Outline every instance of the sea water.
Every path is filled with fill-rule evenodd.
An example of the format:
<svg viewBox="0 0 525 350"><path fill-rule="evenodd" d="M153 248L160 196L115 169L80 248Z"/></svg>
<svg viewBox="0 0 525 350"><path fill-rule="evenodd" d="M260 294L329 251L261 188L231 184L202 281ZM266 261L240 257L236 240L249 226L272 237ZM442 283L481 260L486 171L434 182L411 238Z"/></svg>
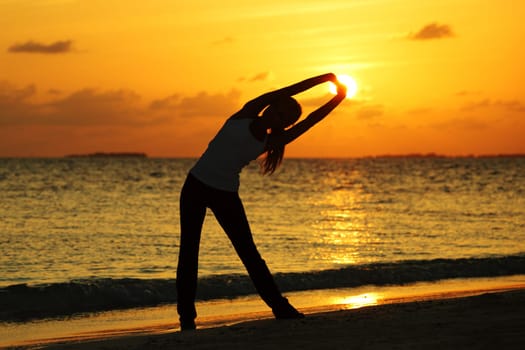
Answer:
<svg viewBox="0 0 525 350"><path fill-rule="evenodd" d="M446 262L440 269L462 271L457 262L471 266L469 271L460 275L493 275L525 271L525 157L387 157L352 159L285 159L280 169L272 176L262 176L255 161L242 172L240 191L257 246L272 271L280 276L281 283L300 284L306 275L311 280L330 280L330 271L342 271L347 278L356 271L380 270L384 279L390 278L388 271L414 266L437 279L436 262ZM96 158L24 159L0 159L0 288L42 285L53 286L126 280L145 285L161 280L170 288L175 277L179 243L179 193L187 173L195 159L170 159L102 157ZM232 283L245 277L245 271L230 243L209 211L203 228L198 276L204 280L216 278L231 289L232 297L236 293ZM494 269L485 267L487 261Z"/></svg>

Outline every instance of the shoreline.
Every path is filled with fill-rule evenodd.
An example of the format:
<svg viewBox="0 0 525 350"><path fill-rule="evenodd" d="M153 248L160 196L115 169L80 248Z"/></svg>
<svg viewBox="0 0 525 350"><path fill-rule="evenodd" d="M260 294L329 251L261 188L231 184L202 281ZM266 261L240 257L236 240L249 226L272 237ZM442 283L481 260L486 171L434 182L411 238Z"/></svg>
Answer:
<svg viewBox="0 0 525 350"><path fill-rule="evenodd" d="M17 284L0 287L0 322L28 322L39 319L67 317L83 313L103 312L119 309L143 308L176 303L175 278L150 278L142 279L136 278L99 278L77 279L73 278L68 281L39 284ZM485 277L493 279L499 276L525 275L525 254L494 257L422 260L411 260L386 263L377 262L316 271L276 273L274 277L282 292L286 294L301 291L353 288L370 285L381 286L402 285L421 282L434 282L459 278L467 279ZM199 278L199 288L196 300L205 301L237 298L252 295L256 292L247 274L233 274L212 275Z"/></svg>
<svg viewBox="0 0 525 350"><path fill-rule="evenodd" d="M514 291L488 293L475 296L372 306L355 309L309 314L306 319L277 321L272 319L267 319L237 323L233 325L210 328L184 333L177 332L173 333L141 335L114 338L100 341L72 342L47 347L47 349L63 350L106 349L155 349L180 348L197 350L206 349L274 349L278 348L295 349L336 349L351 348L384 349L400 348L437 349L451 348L458 349L484 349L488 348L521 349L525 341L525 289Z"/></svg>
<svg viewBox="0 0 525 350"><path fill-rule="evenodd" d="M235 335L235 329L248 327L249 338L253 336L265 337L263 333L285 332L276 325L290 325L304 330L306 336L320 326L318 320L323 319L333 325L324 332L340 332L347 319L364 313L369 315L365 322L373 322L379 316L392 313L392 317L402 317L406 313L398 314L399 310L404 308L417 312L440 305L448 305L452 308L463 308L467 315L461 316L462 322L479 322L475 319L467 316L472 312L481 312L487 307L493 311L495 306L482 300L506 300L504 305L510 305L514 316L517 309L522 311L521 325L525 328L525 275L486 279L461 279L440 281L436 283L419 283L401 286L368 286L350 289L322 290L287 294L292 303L308 315L304 320L275 321L266 307L256 296L236 299L199 303L198 331L180 334L174 305L152 308L129 310L129 315L117 310L114 314L103 313L82 318L49 321L48 328L38 330L45 322L23 325L17 330L22 333L32 334L33 338L5 340L0 346L14 346L27 349L43 348L58 349L99 349L141 348L145 347L144 342L161 342L167 347L189 338L193 339L190 348L203 349L214 344L214 339L224 333ZM450 315L446 313L437 318L451 318L450 323L458 322L456 314ZM478 300L476 309L467 306L474 299ZM111 323L111 318L123 320L127 318L127 322ZM363 335L372 331L368 329L362 329ZM422 314L422 320L426 319L429 315ZM286 341L286 334L281 335L285 338L278 341ZM242 342L247 339L242 338L236 340ZM269 349L275 345L267 344Z"/></svg>

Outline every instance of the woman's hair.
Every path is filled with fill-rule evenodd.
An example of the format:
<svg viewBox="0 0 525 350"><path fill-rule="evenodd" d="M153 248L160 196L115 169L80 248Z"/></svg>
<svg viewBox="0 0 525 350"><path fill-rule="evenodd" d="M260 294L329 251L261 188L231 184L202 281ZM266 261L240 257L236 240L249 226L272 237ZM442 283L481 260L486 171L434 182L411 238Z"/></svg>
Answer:
<svg viewBox="0 0 525 350"><path fill-rule="evenodd" d="M275 127L270 129L272 134L283 133L286 128L294 124L299 118L302 112L300 104L292 97L289 97L281 99L267 108L273 110L273 112L277 113L279 118L282 122L283 127L279 128ZM265 156L261 163L261 170L263 174L271 175L278 167L281 163L284 155L285 148L285 144L280 144L278 145L274 145L267 149Z"/></svg>
<svg viewBox="0 0 525 350"><path fill-rule="evenodd" d="M281 163L284 155L285 145L278 145L280 146L273 147L268 149L264 158L261 164L261 170L263 174L267 175L271 175L278 167Z"/></svg>

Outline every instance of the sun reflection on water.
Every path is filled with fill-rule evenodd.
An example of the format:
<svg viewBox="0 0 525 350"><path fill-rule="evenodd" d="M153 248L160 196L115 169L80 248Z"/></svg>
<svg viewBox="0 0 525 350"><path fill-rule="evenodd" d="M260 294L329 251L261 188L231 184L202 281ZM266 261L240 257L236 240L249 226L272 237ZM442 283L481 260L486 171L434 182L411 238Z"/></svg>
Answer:
<svg viewBox="0 0 525 350"><path fill-rule="evenodd" d="M323 244L322 248L316 250L314 258L332 262L335 266L350 265L368 262L367 256L380 254L381 240L374 232L374 228L369 221L369 213L364 210L362 203L367 201L367 194L363 194L360 188L348 184L344 185L333 183L328 178L327 180L334 189L327 193L315 203L320 209L320 219L315 225L317 232L312 244Z"/></svg>
<svg viewBox="0 0 525 350"><path fill-rule="evenodd" d="M366 306L376 305L383 299L382 294L370 292L372 293L367 293L356 295L349 296L338 298L334 300L334 304L338 305L342 305L346 309L353 309L360 308Z"/></svg>

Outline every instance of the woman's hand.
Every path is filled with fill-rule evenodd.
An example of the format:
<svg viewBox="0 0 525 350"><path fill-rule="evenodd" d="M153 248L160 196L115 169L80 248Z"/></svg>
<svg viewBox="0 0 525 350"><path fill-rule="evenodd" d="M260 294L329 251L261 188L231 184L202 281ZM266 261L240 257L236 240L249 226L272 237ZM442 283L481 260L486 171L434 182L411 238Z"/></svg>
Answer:
<svg viewBox="0 0 525 350"><path fill-rule="evenodd" d="M323 76L325 76L327 80L325 81L330 81L334 83L337 83L337 76L335 74L330 72L331 73L327 73Z"/></svg>
<svg viewBox="0 0 525 350"><path fill-rule="evenodd" d="M344 96L345 98L347 93L347 89L346 85L345 85L338 80L336 79L334 83L336 85L337 91L337 95L344 98Z"/></svg>

